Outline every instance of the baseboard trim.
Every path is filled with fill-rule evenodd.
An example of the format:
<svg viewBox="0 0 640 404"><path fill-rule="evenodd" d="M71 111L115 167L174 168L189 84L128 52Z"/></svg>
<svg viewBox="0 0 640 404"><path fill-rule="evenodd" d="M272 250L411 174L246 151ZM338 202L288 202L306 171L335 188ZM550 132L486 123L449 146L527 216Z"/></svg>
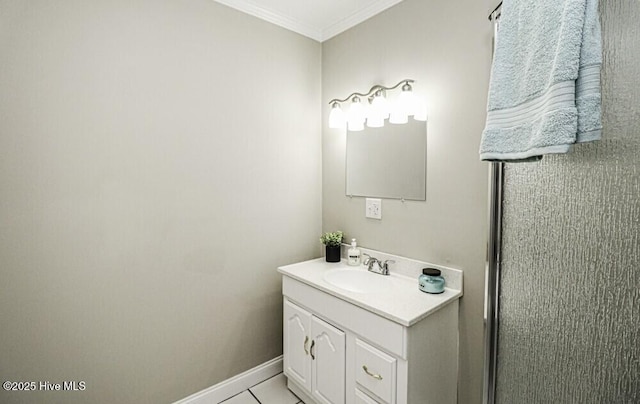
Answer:
<svg viewBox="0 0 640 404"><path fill-rule="evenodd" d="M181 400L174 402L174 404L217 404L242 392L253 386L282 372L283 368L283 358L281 354L280 356L266 362L240 374L198 392Z"/></svg>

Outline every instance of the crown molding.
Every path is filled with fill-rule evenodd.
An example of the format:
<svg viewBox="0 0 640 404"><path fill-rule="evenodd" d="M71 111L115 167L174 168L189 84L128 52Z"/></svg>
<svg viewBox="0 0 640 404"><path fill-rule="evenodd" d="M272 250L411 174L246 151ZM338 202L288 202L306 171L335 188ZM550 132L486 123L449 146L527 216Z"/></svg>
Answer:
<svg viewBox="0 0 640 404"><path fill-rule="evenodd" d="M321 42L329 39L361 23L387 9L403 1L404 0L379 0L366 7L359 10L355 13L348 16L342 19L337 22L322 29Z"/></svg>
<svg viewBox="0 0 640 404"><path fill-rule="evenodd" d="M215 1L245 13L256 17L308 37L322 43L322 32L321 30L287 16L258 6L246 0L213 0Z"/></svg>
<svg viewBox="0 0 640 404"><path fill-rule="evenodd" d="M360 10L339 20L336 22L326 27L316 27L291 17L259 6L247 0L213 0L215 1L245 13L272 23L320 42L327 40L370 18L379 13L396 4L403 0L379 0Z"/></svg>

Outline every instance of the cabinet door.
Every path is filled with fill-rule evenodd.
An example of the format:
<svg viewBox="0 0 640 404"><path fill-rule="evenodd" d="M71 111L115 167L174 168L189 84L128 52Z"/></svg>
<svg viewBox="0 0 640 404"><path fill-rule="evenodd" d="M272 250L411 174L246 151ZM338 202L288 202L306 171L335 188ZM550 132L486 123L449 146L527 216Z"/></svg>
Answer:
<svg viewBox="0 0 640 404"><path fill-rule="evenodd" d="M309 349L311 344L311 314L303 309L285 299L284 303L283 340L283 365L286 376L294 380L308 391L311 391L311 358Z"/></svg>
<svg viewBox="0 0 640 404"><path fill-rule="evenodd" d="M311 350L312 362L312 397L322 404L345 404L345 334L340 330L323 321L316 317L312 317L311 328L313 349Z"/></svg>

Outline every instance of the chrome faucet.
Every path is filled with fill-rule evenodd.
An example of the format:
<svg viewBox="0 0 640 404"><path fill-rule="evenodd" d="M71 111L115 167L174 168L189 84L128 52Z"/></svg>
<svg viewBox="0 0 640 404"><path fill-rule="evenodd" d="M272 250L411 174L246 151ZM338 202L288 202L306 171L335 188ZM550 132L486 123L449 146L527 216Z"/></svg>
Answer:
<svg viewBox="0 0 640 404"><path fill-rule="evenodd" d="M378 274L383 275L389 275L389 271L388 264L396 262L393 260L388 260L382 261L370 255L365 253L364 256L367 256L363 263L363 265L367 266L368 271ZM374 269L373 265L377 263L378 269Z"/></svg>

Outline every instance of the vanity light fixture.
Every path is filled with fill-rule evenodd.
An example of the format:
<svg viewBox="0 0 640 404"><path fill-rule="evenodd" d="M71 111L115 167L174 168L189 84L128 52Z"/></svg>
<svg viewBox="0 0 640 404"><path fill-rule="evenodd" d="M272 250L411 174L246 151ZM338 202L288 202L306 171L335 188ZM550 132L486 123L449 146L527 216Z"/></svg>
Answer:
<svg viewBox="0 0 640 404"><path fill-rule="evenodd" d="M408 117L412 115L414 120L427 121L427 113L425 103L416 97L412 88L413 79L404 79L392 87L388 87L376 84L366 93L355 92L343 99L334 99L329 102L331 109L328 127L338 129L348 128L349 131L360 131L364 129L365 122L368 127L383 127L386 119L392 124L403 124L408 122ZM392 102L386 98L386 93L401 86L401 91L396 100ZM350 104L347 114L343 111L341 105L350 100Z"/></svg>

